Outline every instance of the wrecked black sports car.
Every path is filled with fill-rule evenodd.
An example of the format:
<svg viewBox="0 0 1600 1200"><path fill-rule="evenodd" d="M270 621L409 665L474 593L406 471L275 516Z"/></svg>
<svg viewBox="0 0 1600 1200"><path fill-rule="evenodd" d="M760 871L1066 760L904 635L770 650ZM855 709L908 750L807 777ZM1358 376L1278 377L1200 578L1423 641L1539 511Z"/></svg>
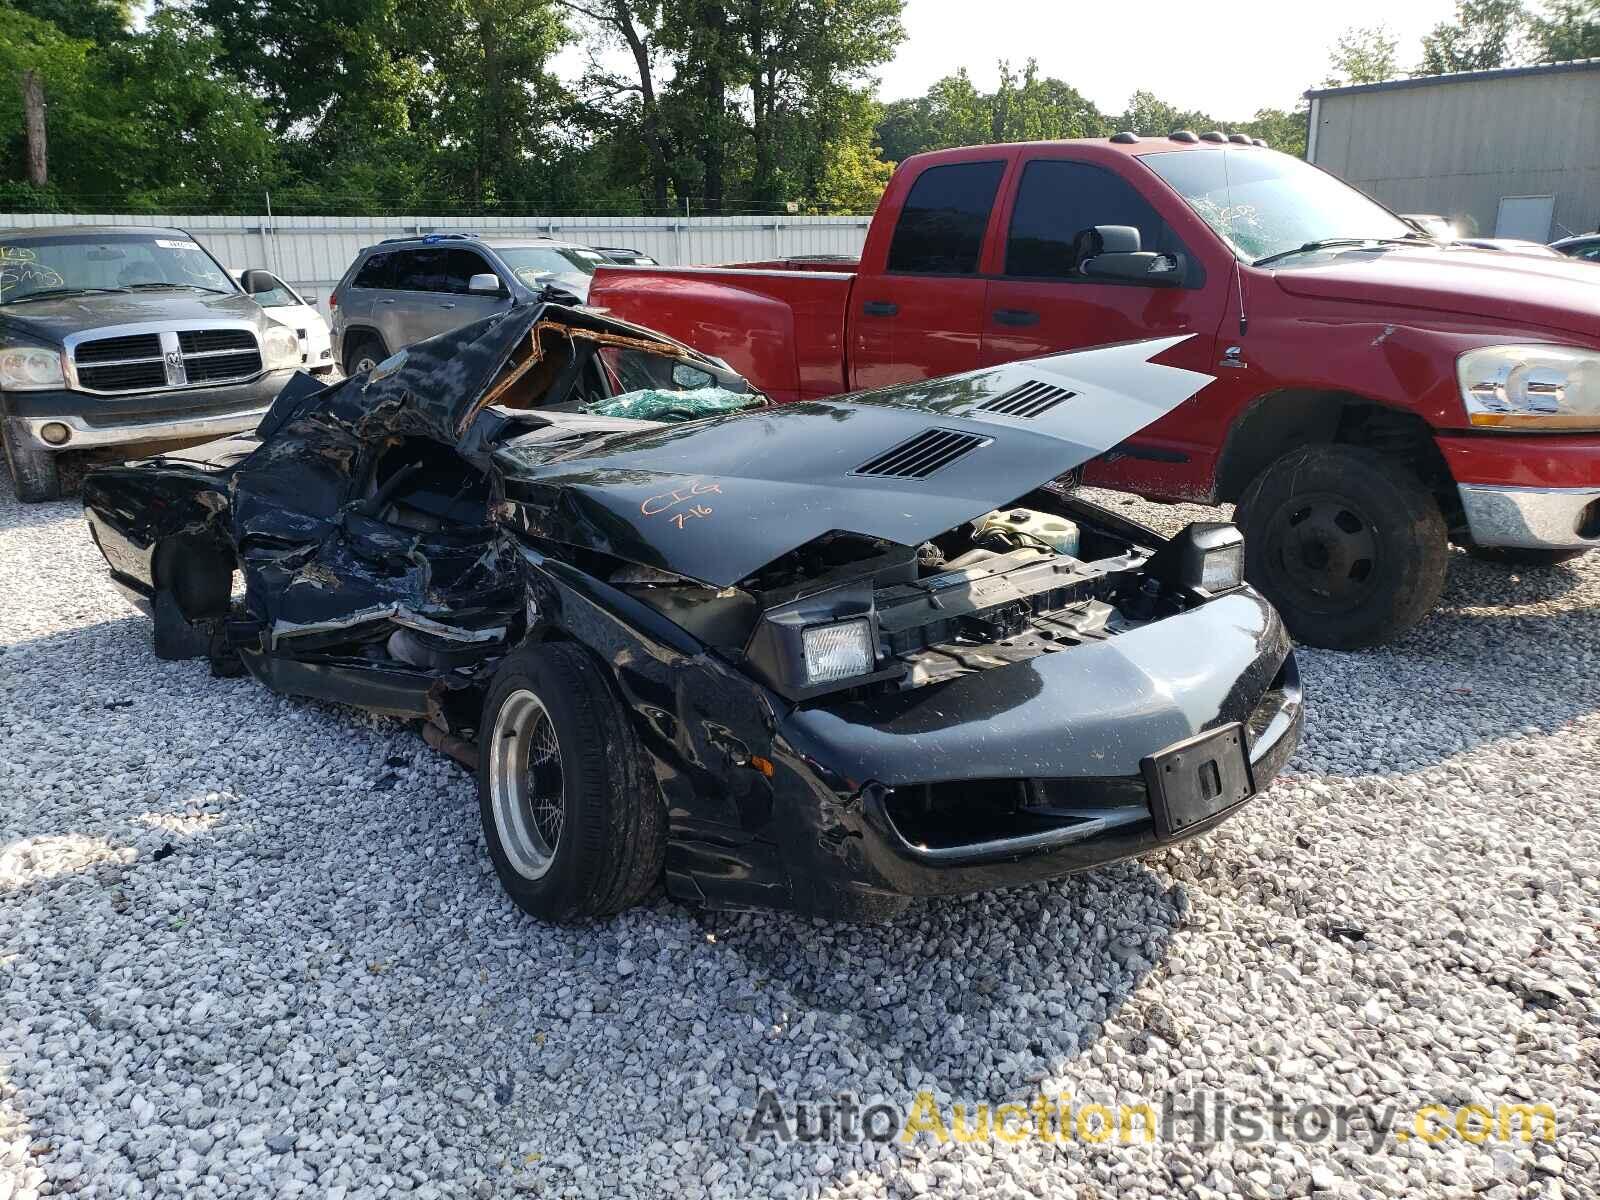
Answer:
<svg viewBox="0 0 1600 1200"><path fill-rule="evenodd" d="M771 406L719 363L649 330L547 303L518 309L408 348L366 374L326 388L297 376L253 434L91 474L84 492L90 526L117 582L154 615L158 654L209 656L218 671L242 669L273 689L418 719L428 741L476 768L487 847L507 891L531 914L558 920L612 913L644 898L662 877L673 896L718 907L769 906L853 919L887 915L915 895L974 891L1052 877L1145 852L1213 828L1274 776L1297 744L1303 714L1297 666L1279 616L1241 578L1242 542L1231 524L1194 524L1170 541L1084 500L1059 479L1190 397L1206 377L1155 362L1176 338L1063 355L827 401Z"/></svg>

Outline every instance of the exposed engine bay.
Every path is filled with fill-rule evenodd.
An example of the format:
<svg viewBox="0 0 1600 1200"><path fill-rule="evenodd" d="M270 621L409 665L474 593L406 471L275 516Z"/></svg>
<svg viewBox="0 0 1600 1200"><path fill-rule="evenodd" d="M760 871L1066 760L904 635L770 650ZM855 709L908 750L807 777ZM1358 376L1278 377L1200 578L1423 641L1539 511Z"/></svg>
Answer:
<svg viewBox="0 0 1600 1200"><path fill-rule="evenodd" d="M871 611L876 670L860 683L874 691L905 691L1106 639L1188 607L1180 590L1166 588L1146 571L1154 551L1135 538L1135 527L1113 532L1093 517L1099 510L1061 490L1045 489L1028 498L1049 508L1013 505L965 523L912 549L848 533L828 534L790 552L734 587L713 590L658 570L622 563L609 579L736 658L761 666L761 622L798 613L803 624L815 616L835 620L838 602Z"/></svg>

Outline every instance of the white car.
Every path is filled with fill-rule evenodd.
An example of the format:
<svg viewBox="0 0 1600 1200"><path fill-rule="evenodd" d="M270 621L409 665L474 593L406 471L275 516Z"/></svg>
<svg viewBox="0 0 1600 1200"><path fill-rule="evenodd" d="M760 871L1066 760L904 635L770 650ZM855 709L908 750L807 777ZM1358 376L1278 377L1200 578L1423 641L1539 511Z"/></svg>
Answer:
<svg viewBox="0 0 1600 1200"><path fill-rule="evenodd" d="M272 319L294 330L300 342L303 369L319 375L332 373L334 366L329 325L313 303L308 303L297 291L275 274L264 269L256 268L230 271L245 292L261 306Z"/></svg>

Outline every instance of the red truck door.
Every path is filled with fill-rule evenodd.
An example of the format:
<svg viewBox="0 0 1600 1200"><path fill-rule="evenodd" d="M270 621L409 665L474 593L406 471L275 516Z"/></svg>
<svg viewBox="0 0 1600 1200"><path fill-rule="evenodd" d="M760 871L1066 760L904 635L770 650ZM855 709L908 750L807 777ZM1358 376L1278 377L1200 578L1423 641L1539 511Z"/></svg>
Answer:
<svg viewBox="0 0 1600 1200"><path fill-rule="evenodd" d="M1198 334L1192 360L1174 364L1207 371L1214 365L1214 341L1230 281L1207 278L1205 266L1149 201L1126 179L1106 166L1040 153L1024 160L1003 217L1005 234L1003 259L989 285L980 361L988 365L1077 348L1187 332ZM1143 250L1184 255L1186 274L1182 286L1154 286L1089 279L1077 274L1072 248L1079 232L1097 225L1125 225L1139 228Z"/></svg>
<svg viewBox="0 0 1600 1200"><path fill-rule="evenodd" d="M897 215L884 260L876 263L871 258L884 253L878 246L869 247L852 292L847 327L853 332L850 357L852 387L862 389L918 380L975 369L979 365L987 284L979 268L1008 162L1004 152L993 159L930 166L918 175Z"/></svg>
<svg viewBox="0 0 1600 1200"><path fill-rule="evenodd" d="M1111 166L1067 157L1064 152L1041 147L1019 161L1000 222L1004 241L992 263L981 350L982 365L1131 340L1188 333L1197 335L1162 359L1172 364L1218 376L1217 337L1232 288L1232 274L1210 243L1185 242L1174 227L1192 223L1180 203L1171 221L1156 207L1167 198L1148 196ZM1141 432L1117 453L1096 461L1086 472L1094 483L1154 494L1202 492L1209 481L1218 433L1202 415L1209 391ZM1149 285L1090 279L1077 273L1073 246L1079 232L1097 225L1127 225L1140 229L1142 249L1183 256L1185 274L1180 286Z"/></svg>

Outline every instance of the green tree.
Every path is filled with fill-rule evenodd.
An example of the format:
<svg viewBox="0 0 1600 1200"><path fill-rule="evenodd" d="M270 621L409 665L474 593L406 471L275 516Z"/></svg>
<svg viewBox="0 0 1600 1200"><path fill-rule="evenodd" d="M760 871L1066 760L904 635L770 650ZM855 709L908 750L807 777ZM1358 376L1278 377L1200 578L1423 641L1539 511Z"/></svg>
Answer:
<svg viewBox="0 0 1600 1200"><path fill-rule="evenodd" d="M429 69L424 76L425 103L414 118L426 139L439 147L434 169L443 173L447 193L475 205L538 200L555 149L548 130L567 103L566 94L546 66L569 34L552 6L519 0L448 0L433 7L425 42L418 33Z"/></svg>
<svg viewBox="0 0 1600 1200"><path fill-rule="evenodd" d="M211 67L220 56L221 44L184 9L156 9L141 32L109 46L94 64L95 94L106 102L99 124L107 170L96 179L125 178L131 206L152 208L205 206L232 207L272 183L277 170L277 146L269 131L269 113L234 78Z"/></svg>
<svg viewBox="0 0 1600 1200"><path fill-rule="evenodd" d="M5 168L0 183L5 204L29 208L52 207L60 202L61 180L70 177L74 140L71 136L77 117L84 111L83 96L87 87L88 59L94 43L84 39L69 37L51 22L1 7L4 22L0 22L0 132ZM28 182L22 79L26 72L35 73L43 92L52 146L50 179L41 187ZM70 168L64 177L62 165Z"/></svg>
<svg viewBox="0 0 1600 1200"><path fill-rule="evenodd" d="M1530 36L1537 60L1544 62L1559 62L1600 56L1600 4L1590 0L1558 0L1545 10L1534 15L1531 20Z"/></svg>
<svg viewBox="0 0 1600 1200"><path fill-rule="evenodd" d="M132 23L133 3L129 0L0 0L0 14L10 10L49 24L68 38L87 41L103 46L126 37Z"/></svg>
<svg viewBox="0 0 1600 1200"><path fill-rule="evenodd" d="M1266 141L1271 148L1302 158L1306 152L1308 111L1303 104L1293 111L1270 109L1259 109L1251 120L1237 124L1232 129Z"/></svg>
<svg viewBox="0 0 1600 1200"><path fill-rule="evenodd" d="M1400 74L1396 54L1399 41L1385 25L1347 28L1339 37L1330 55L1329 72L1321 86L1328 88L1373 83L1395 78Z"/></svg>
<svg viewBox="0 0 1600 1200"><path fill-rule="evenodd" d="M1528 29L1529 15L1521 0L1458 0L1454 18L1438 25L1423 38L1423 56L1417 74L1428 75L1502 67L1518 61Z"/></svg>

